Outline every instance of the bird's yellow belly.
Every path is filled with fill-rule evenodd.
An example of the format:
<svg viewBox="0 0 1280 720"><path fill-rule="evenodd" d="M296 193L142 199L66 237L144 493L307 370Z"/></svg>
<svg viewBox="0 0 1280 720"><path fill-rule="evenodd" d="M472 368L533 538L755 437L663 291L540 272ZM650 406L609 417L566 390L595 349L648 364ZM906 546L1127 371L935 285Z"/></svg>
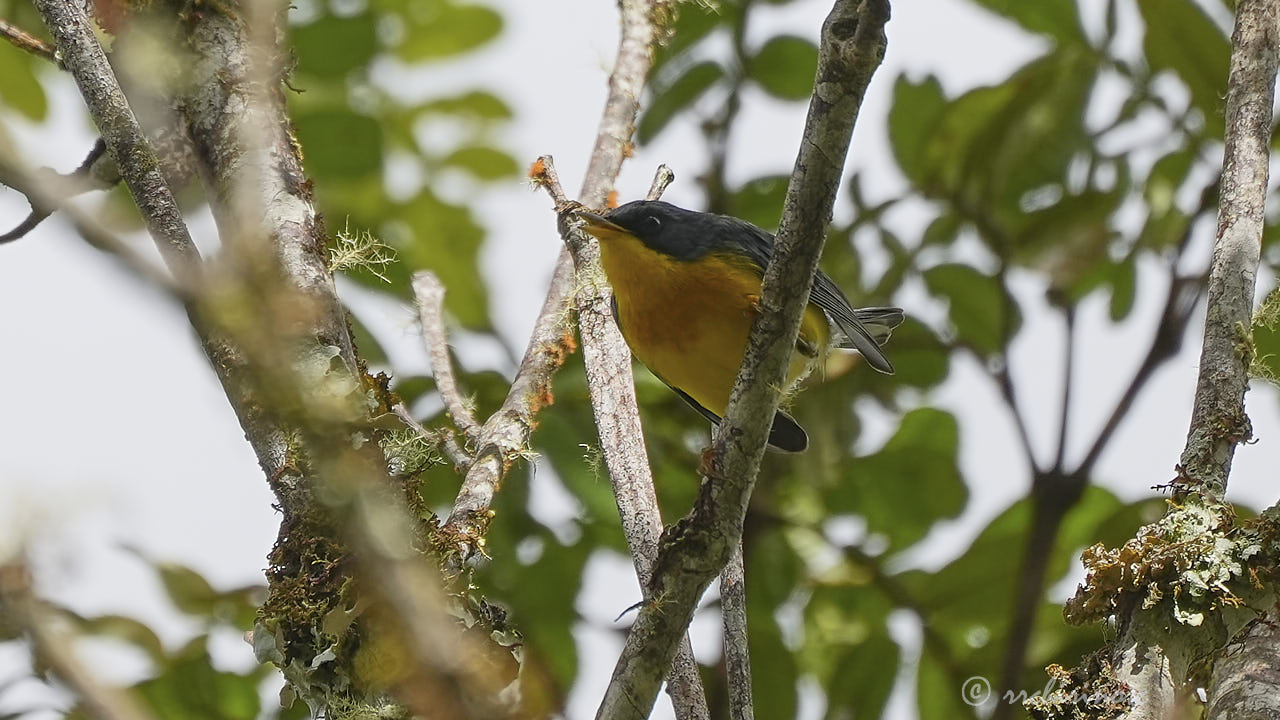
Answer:
<svg viewBox="0 0 1280 720"><path fill-rule="evenodd" d="M760 290L760 273L748 261L713 255L694 261L682 261L657 253L630 239L612 238L602 243L602 260L616 296L619 325L635 356L666 383L683 391L707 409L722 417L744 353ZM821 349L828 337L827 321L821 311L812 305L807 308L800 337L812 347ZM814 359L798 351L793 354L788 376L788 385L807 370Z"/></svg>

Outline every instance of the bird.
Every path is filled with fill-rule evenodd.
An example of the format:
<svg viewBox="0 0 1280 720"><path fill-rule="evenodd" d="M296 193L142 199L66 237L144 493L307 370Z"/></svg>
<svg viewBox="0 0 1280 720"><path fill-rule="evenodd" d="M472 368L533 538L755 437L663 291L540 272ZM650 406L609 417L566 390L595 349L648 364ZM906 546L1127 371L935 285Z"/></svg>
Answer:
<svg viewBox="0 0 1280 720"><path fill-rule="evenodd" d="M755 225L731 216L689 210L661 201L640 200L600 213L585 209L575 211L584 231L598 239L602 266L613 290L612 313L634 356L680 397L714 425L721 423L758 308L764 271L772 255L775 236ZM905 316L898 307L855 308L833 280L818 269L787 374L787 394L793 391L831 347L856 349L873 369L889 375L895 370L881 348ZM809 436L791 416L779 409L773 420L768 442L770 449L794 453L806 450Z"/></svg>

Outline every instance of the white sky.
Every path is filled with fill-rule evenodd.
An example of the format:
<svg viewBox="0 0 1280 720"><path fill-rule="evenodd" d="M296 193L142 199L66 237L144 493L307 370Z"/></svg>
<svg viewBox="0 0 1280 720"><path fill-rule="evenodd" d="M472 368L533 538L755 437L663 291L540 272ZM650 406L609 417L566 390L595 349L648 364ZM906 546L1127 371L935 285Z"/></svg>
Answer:
<svg viewBox="0 0 1280 720"><path fill-rule="evenodd" d="M221 587L257 583L277 528L270 495L241 431L182 314L102 255L88 248L56 217L25 239L0 249L0 552L13 543L28 544L38 557L42 592L85 613L125 612L157 624L175 645L192 631L167 608L150 573L119 548L124 545L192 565ZM502 132L502 142L521 162L551 152L569 191L578 187L595 132L616 41L615 4L596 0L499 1L508 27L500 41L463 61L409 74L379 67L380 79L412 95L436 95L479 86L493 88L517 108L517 120ZM904 71L916 78L935 72L949 93L999 79L1044 48L1038 40L960 0L908 0L895 3L888 54L869 91L853 142L850 166L862 171L872 197L891 197L903 188L888 148L885 123L893 77ZM493 188L448 175L431 181L441 194L508 211L486 217L490 233L483 255L496 325L510 344L523 349L559 247L549 200L518 180ZM1028 475L1006 414L979 367L956 361L950 381L929 402L955 412L961 421L963 466L973 494L963 517L934 531L916 561L932 568L955 556L984 523L1025 492ZM1150 496L1149 486L1171 479L1189 419L1199 345L1199 316L1183 352L1157 373L1098 465L1097 480L1128 500ZM1107 323L1105 298L1094 298L1080 308L1074 433L1069 457L1078 458L1145 351L1165 288L1145 281L1130 323L1115 329ZM586 619L579 634L580 679L569 717L591 717L620 645L607 628L639 596L628 560L607 555L591 562L578 605ZM1033 279L1023 278L1017 292L1035 308L1014 345L1012 364L1037 451L1046 458L1055 440L1062 333ZM728 172L734 182L791 167L803 123L804 104L779 104L752 90L747 93ZM701 199L695 182L704 154L695 126L674 127L627 163L617 186L623 199L643 196L657 163L668 162L679 178L666 198L695 206ZM1256 383L1248 401L1259 444L1239 448L1230 496L1258 508L1274 502L1274 440L1280 428L1275 389ZM31 161L69 171L93 142L76 95L56 92L48 128L31 127L8 115ZM400 375L426 373L409 309L374 299L344 283L362 317L380 334ZM785 32L815 38L829 2L804 0L782 8L760 7L748 44ZM539 518L565 520L574 508L550 472L536 473ZM695 644L703 658L718 654L718 618L706 611L695 622ZM508 370L490 345L456 336L463 357ZM249 648L230 636L217 642L218 657L232 668L251 664ZM0 190L0 226L13 226L27 208L13 193ZM118 680L136 677L140 661L115 654L102 668ZM892 700L893 717L910 717L914 694L903 685ZM0 649L0 683L15 673L21 654ZM214 231L206 216L192 228L207 248ZM1208 260L1210 230L1195 239L1197 261ZM805 717L822 715L812 693L805 693ZM872 421L869 432L883 438L893 427ZM896 298L912 313L919 291ZM395 172L390 179L412 182L414 172ZM907 215L902 226L917 229L923 220ZM671 716L663 698L654 717Z"/></svg>

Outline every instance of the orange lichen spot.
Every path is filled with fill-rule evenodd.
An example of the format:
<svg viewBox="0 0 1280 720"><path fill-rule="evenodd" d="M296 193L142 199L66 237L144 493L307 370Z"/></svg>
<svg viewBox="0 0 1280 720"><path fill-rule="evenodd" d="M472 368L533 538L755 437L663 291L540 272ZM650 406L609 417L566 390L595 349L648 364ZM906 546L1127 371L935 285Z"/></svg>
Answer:
<svg viewBox="0 0 1280 720"><path fill-rule="evenodd" d="M623 146L623 152L624 158L630 158L634 157L635 151L635 147L634 143L627 141Z"/></svg>
<svg viewBox="0 0 1280 720"><path fill-rule="evenodd" d="M539 158L531 164L528 173L529 178L536 184L540 185L547 182L547 167L545 161L541 158Z"/></svg>
<svg viewBox="0 0 1280 720"><path fill-rule="evenodd" d="M577 341L572 331L567 331L562 336L560 340L561 344L565 350L565 355L571 354L577 350Z"/></svg>
<svg viewBox="0 0 1280 720"><path fill-rule="evenodd" d="M617 190L611 190L608 194L606 198L606 206L610 208L616 208L618 205L618 195Z"/></svg>

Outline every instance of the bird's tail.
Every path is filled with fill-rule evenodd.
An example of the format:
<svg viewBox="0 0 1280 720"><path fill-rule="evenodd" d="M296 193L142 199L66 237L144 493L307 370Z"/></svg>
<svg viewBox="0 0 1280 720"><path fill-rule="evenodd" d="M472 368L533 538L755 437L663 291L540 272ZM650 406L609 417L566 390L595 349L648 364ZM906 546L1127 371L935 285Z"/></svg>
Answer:
<svg viewBox="0 0 1280 720"><path fill-rule="evenodd" d="M884 346L894 330L904 321L904 313L901 308L893 307L873 307L855 310L855 315L877 345Z"/></svg>

